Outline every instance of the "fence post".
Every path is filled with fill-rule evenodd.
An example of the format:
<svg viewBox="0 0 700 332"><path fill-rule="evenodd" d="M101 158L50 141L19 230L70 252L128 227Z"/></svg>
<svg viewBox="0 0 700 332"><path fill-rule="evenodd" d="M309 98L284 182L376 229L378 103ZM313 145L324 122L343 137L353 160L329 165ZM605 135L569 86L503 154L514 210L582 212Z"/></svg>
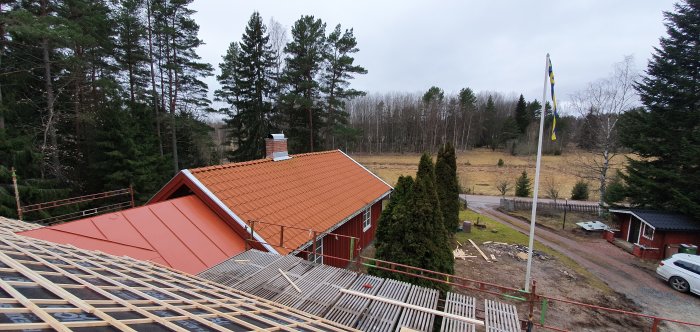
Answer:
<svg viewBox="0 0 700 332"><path fill-rule="evenodd" d="M563 220L562 229L563 231L565 228L565 226L568 207L568 199L565 199L565 204Z"/></svg>
<svg viewBox="0 0 700 332"><path fill-rule="evenodd" d="M652 326L652 332L656 332L658 331L658 327L660 322L660 319L655 317Z"/></svg>
<svg viewBox="0 0 700 332"><path fill-rule="evenodd" d="M133 208L135 207L134 192L133 188L133 184L130 184L129 186L129 190L131 202L131 208Z"/></svg>
<svg viewBox="0 0 700 332"><path fill-rule="evenodd" d="M316 254L316 243L317 233L315 230L313 233L312 246L312 248L313 260L311 261L315 262L317 257Z"/></svg>

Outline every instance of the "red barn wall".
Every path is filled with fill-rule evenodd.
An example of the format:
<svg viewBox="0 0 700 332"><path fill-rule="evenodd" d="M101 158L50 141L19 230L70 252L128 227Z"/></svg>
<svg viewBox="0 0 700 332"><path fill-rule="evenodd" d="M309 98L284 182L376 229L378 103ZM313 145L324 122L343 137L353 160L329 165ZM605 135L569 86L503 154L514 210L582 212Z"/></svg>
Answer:
<svg viewBox="0 0 700 332"><path fill-rule="evenodd" d="M382 202L381 200L372 205L371 209L371 226L367 231L363 231L363 212L360 213L325 237L323 246L324 264L339 267L346 267L349 263L351 242L349 238L340 236L336 238L334 234L350 236L359 238L359 248L365 249L373 240L375 235L379 217L382 210ZM338 257L342 259L333 258L328 256ZM359 254L354 251L353 255Z"/></svg>

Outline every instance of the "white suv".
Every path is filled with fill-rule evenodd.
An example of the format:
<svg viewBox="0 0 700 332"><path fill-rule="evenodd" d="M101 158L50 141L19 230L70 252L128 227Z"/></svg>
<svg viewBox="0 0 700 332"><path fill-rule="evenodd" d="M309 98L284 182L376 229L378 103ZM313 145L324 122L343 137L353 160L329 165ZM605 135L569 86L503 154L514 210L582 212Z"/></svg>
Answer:
<svg viewBox="0 0 700 332"><path fill-rule="evenodd" d="M680 292L691 292L700 295L700 256L682 253L680 254L675 254L668 258L660 262L656 271L660 278L661 278L668 282L672 288Z"/></svg>

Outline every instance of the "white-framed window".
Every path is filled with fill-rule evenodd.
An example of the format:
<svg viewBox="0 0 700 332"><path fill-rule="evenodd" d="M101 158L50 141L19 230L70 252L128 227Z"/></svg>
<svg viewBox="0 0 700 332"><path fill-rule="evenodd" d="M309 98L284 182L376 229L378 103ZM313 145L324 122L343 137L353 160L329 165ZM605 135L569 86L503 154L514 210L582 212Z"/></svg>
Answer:
<svg viewBox="0 0 700 332"><path fill-rule="evenodd" d="M323 237L321 237L317 239L316 244L316 248L314 253L310 253L308 257L309 257L308 260L319 264L323 264ZM310 250L313 250L313 247L311 247Z"/></svg>
<svg viewBox="0 0 700 332"><path fill-rule="evenodd" d="M654 232L654 228L653 228L646 224L642 224L644 225L642 235L645 238L651 240L653 240Z"/></svg>
<svg viewBox="0 0 700 332"><path fill-rule="evenodd" d="M363 213L363 223L362 221L363 227L363 232L364 232L371 228L371 207L370 205Z"/></svg>

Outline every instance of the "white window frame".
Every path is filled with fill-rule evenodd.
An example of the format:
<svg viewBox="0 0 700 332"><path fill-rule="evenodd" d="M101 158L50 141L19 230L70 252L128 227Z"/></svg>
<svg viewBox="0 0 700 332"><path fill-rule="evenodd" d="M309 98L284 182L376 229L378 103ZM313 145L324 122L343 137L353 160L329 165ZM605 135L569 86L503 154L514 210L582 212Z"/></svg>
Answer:
<svg viewBox="0 0 700 332"><path fill-rule="evenodd" d="M643 223L643 227L644 226L641 232L642 236L643 237L650 240L653 240L655 231L655 228L645 223ZM647 229L650 229L651 231L651 235L650 237L645 234Z"/></svg>
<svg viewBox="0 0 700 332"><path fill-rule="evenodd" d="M363 212L363 218L362 222L363 228L363 232L365 232L371 228L371 206L364 211Z"/></svg>
<svg viewBox="0 0 700 332"><path fill-rule="evenodd" d="M318 237L316 243L316 251L308 254L308 260L314 262L314 263L323 264L323 257L324 259L323 252L323 243L324 237ZM313 251L313 244L308 248Z"/></svg>

